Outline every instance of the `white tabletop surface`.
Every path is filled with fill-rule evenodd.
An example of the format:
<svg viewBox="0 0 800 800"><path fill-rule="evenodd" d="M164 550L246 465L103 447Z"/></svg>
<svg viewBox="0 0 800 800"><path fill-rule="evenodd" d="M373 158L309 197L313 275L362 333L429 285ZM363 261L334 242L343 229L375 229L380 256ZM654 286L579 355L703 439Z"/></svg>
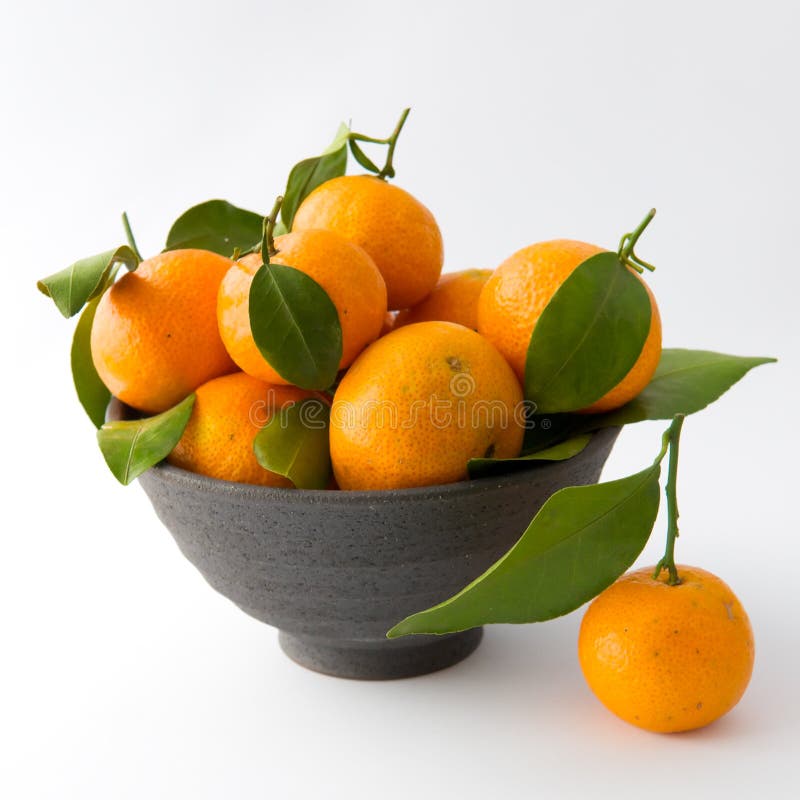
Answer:
<svg viewBox="0 0 800 800"><path fill-rule="evenodd" d="M709 797L791 797L800 731L797 478L798 306L798 13L796 3L478 2L333 3L86 2L0 5L0 263L2 267L2 556L0 560L0 796L7 798L352 798ZM601 707L583 683L576 657L577 613L549 624L490 628L480 649L461 665L428 677L388 683L354 683L306 672L281 655L274 630L252 620L210 589L181 555L137 486L122 488L108 474L69 383L68 352L70 327L34 289L34 279L122 241L117 214L127 208L144 251L157 252L170 221L192 203L215 196L265 211L293 162L321 149L343 117L367 133L385 135L406 103L414 107L396 154L397 180L433 209L445 235L448 269L494 266L522 245L562 235L612 246L654 204L660 212L638 250L659 266L650 280L662 309L666 344L782 358L779 365L759 368L710 410L688 420L682 437L680 560L707 568L729 581L750 613L758 652L751 687L736 711L705 731L669 737L647 734L619 722ZM655 455L662 423L626 429L603 474L614 478L638 469ZM663 518L639 563L654 563L662 546Z"/></svg>

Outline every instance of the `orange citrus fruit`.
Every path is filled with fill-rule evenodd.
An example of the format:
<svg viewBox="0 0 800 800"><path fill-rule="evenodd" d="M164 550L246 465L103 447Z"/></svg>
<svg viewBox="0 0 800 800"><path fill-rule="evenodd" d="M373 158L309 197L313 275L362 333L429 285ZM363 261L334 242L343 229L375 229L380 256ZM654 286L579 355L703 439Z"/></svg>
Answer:
<svg viewBox="0 0 800 800"><path fill-rule="evenodd" d="M214 379L196 389L196 398L190 419L179 442L168 457L169 463L187 470L222 480L278 487L292 487L292 482L261 467L254 454L253 443L258 432L276 412L282 408L311 396L309 392L294 387L268 384L243 373L239 372Z"/></svg>
<svg viewBox="0 0 800 800"><path fill-rule="evenodd" d="M478 302L478 331L497 347L510 363L520 380L524 381L525 365L528 347L536 322L557 290L577 266L590 257L604 251L597 246L572 240L553 240L532 245L518 251L501 264L484 286ZM651 321L648 335L638 359L624 378L607 393L582 411L598 413L620 407L640 393L653 376L661 355L661 319L655 299L647 284L643 281L651 302Z"/></svg>
<svg viewBox="0 0 800 800"><path fill-rule="evenodd" d="M665 577L653 579L653 568L636 570L625 575L592 601L581 623L578 646L579 660L588 685L604 705L623 720L652 732L674 732L690 730L709 724L732 709L741 698L750 680L754 658L754 640L748 617L734 593L721 579L697 567L677 566L681 584L670 586Z"/></svg>
<svg viewBox="0 0 800 800"><path fill-rule="evenodd" d="M98 305L91 333L91 349L93 362L102 381L113 394L127 404L147 413L161 412L173 406L209 379L234 371L235 367L224 347L217 327L216 306L219 284L234 262L222 256L205 250L188 249L166 252L142 262L134 272L127 273L104 294Z"/></svg>
<svg viewBox="0 0 800 800"><path fill-rule="evenodd" d="M339 368L348 367L364 347L379 336L387 313L385 282L375 264L364 250L329 230L305 230L282 235L275 239L276 254L270 261L300 270L315 280L327 293L337 310L342 330L342 355ZM269 383L288 384L264 358L254 342L249 321L249 294L252 278L262 263L261 255L254 253L242 258L231 267L220 286L217 309L219 328L225 346L236 364L245 372Z"/></svg>
<svg viewBox="0 0 800 800"><path fill-rule="evenodd" d="M431 293L415 307L398 312L396 326L425 321L448 321L457 323L477 331L477 309L479 296L484 285L492 275L492 270L484 269L470 269L442 275Z"/></svg>
<svg viewBox="0 0 800 800"><path fill-rule="evenodd" d="M293 231L321 228L334 231L362 247L374 260L386 282L389 309L401 309L413 306L431 292L439 277L443 262L443 243L439 228L431 212L409 193L376 177L360 175L338 177L321 184L300 205L293 220Z"/></svg>
<svg viewBox="0 0 800 800"><path fill-rule="evenodd" d="M392 489L448 483L467 478L467 460L482 456L513 457L519 454L523 438L522 391L513 372L494 347L476 332L450 322L426 322L405 326L377 340L350 367L335 392L331 415L330 445L334 474L341 490Z"/></svg>

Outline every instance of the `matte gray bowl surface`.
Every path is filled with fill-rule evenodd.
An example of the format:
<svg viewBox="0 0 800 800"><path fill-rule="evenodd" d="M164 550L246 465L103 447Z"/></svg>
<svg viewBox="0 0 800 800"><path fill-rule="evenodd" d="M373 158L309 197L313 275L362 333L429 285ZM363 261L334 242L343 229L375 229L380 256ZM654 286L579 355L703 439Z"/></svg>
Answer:
<svg viewBox="0 0 800 800"><path fill-rule="evenodd" d="M337 676L364 679L387 679L423 674L454 664L470 654L480 642L481 629L443 636L410 636L388 641L384 633L403 617L447 599L483 572L517 540L546 499L562 487L596 482L617 436L618 428L597 432L582 453L564 462L541 462L522 472L447 485L390 491L309 491L276 489L219 481L162 463L139 478L158 515L181 549L212 587L257 619L280 628L280 645L291 658L308 668Z"/></svg>

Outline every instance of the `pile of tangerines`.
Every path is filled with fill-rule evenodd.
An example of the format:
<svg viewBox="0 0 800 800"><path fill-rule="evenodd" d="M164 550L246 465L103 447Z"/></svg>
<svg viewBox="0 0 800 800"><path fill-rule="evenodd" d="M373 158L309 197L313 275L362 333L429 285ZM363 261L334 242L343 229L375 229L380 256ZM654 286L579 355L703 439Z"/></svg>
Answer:
<svg viewBox="0 0 800 800"><path fill-rule="evenodd" d="M470 457L517 457L523 441L522 388L527 348L536 321L557 289L578 265L602 249L582 242L559 240L536 243L512 255L495 270L473 269L441 275L444 256L441 232L429 209L403 189L371 175L337 176L321 184L299 206L290 232L274 238L274 259L308 275L324 289L337 309L342 331L341 376L331 398L330 457L339 489L396 489L465 480ZM189 425L168 460L177 466L216 478L272 486L290 485L286 478L262 468L253 453L253 440L272 412L312 394L291 386L261 354L251 332L248 304L252 278L263 262L258 251L234 260L205 250L175 250L151 258L116 282L103 296L96 311L91 337L92 358L101 379L118 399L145 413L162 412L195 391L196 399ZM606 411L625 404L650 381L661 351L661 323L653 295L650 333L639 358L626 377L586 411ZM455 400L472 424L444 425L414 405L431 398ZM505 414L472 414L476 404L503 404ZM266 401L271 406L256 418L251 409ZM469 376L468 392L459 387L458 376Z"/></svg>
<svg viewBox="0 0 800 800"><path fill-rule="evenodd" d="M265 468L254 452L255 437L271 418L295 403L314 397L330 405L329 450L333 476L328 489L351 490L401 489L466 480L469 459L518 457L524 436L523 392L526 358L534 327L553 296L578 266L603 249L585 242L559 239L532 244L511 255L495 269L471 269L443 274L443 238L433 214L416 198L381 175L340 175L320 183L298 205L289 230L268 240L273 260L306 274L323 289L335 307L342 330L338 380L327 390L293 387L268 360L253 338L249 305L252 282L264 259L262 252L222 254L198 248L168 250L145 261L106 288L97 304L91 331L91 361L109 393L145 416L165 412L194 392L195 401L180 439L166 458L173 465L217 479L275 487L292 487L289 478ZM580 642L580 660L590 686L610 709L631 723L656 731L682 730L706 724L730 709L745 690L753 663L752 633L744 611L727 585L703 570L679 567L684 580L676 587L644 570L626 575L594 601L584 620ZM650 330L636 363L616 386L580 412L604 412L623 406L643 390L654 374L661 354L661 319L650 288ZM430 410L431 401L453 400L471 424L442 424ZM706 672L700 649L711 649L726 661ZM486 404L506 410L505 414L474 413Z"/></svg>

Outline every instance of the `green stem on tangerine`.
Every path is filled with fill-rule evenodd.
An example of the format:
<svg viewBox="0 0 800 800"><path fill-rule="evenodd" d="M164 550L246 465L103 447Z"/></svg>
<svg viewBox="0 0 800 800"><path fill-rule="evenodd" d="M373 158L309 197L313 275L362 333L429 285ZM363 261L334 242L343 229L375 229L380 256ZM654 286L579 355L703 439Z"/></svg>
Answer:
<svg viewBox="0 0 800 800"><path fill-rule="evenodd" d="M665 490L667 501L668 520L665 553L656 566L653 578L658 578L661 572L666 569L669 574L667 582L670 585L677 585L681 583L674 560L675 539L679 536L678 523L679 512L678 507L676 486L680 435L685 415L679 414L674 417L668 431L669 449L668 475Z"/></svg>
<svg viewBox="0 0 800 800"><path fill-rule="evenodd" d="M648 213L644 219L634 231L624 234L620 241L619 245L618 254L621 261L636 271L641 274L646 269L650 271L654 271L655 267L637 256L634 251L635 246L641 235L655 216L656 211L653 207Z"/></svg>
<svg viewBox="0 0 800 800"><path fill-rule="evenodd" d="M139 260L142 261L143 259L136 243L128 217L126 212L122 212L122 221L128 243L131 249Z"/></svg>
<svg viewBox="0 0 800 800"><path fill-rule="evenodd" d="M400 134L411 109L406 107L403 111L394 130L390 136L382 139L368 136L354 132L351 132L347 137L353 141L359 141L368 143L388 145L387 157L384 165L376 177L382 180L389 178L394 177L395 173L393 166L393 158L398 138Z"/></svg>
<svg viewBox="0 0 800 800"><path fill-rule="evenodd" d="M270 262L270 257L276 255L277 251L274 245L274 229L277 223L278 217L283 200L283 196L278 196L269 215L264 218L262 239L260 249L263 262L267 266Z"/></svg>

